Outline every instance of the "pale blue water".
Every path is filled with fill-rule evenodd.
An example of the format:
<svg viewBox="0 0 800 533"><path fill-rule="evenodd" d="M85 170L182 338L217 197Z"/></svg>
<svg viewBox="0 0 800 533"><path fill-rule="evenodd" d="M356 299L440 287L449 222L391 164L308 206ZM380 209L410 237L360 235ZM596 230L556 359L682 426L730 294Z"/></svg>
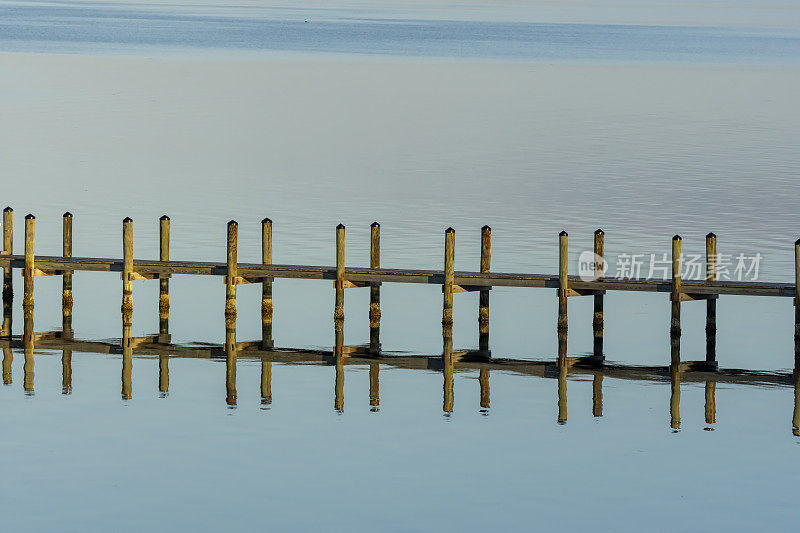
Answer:
<svg viewBox="0 0 800 533"><path fill-rule="evenodd" d="M158 215L172 216L172 258L223 261L226 220L240 220L240 261L258 261L261 217L275 221L275 263L332 264L335 224L347 224L347 265L366 264L370 221L381 221L384 267L441 268L443 228L457 228L456 269L472 270L478 263L479 226L493 226L493 270L554 272L558 230L569 230L572 255L590 246L594 228L605 228L607 254L667 252L672 234L682 233L686 252L701 253L705 232L716 231L722 253L764 253L763 280L793 281L793 241L800 235L799 180L800 2L695 2L679 4L648 2L385 3L0 2L0 204L16 207L15 251L23 249L22 216L37 214L37 254L58 254L63 210L75 213L75 255L119 256L122 217L134 217L136 257L156 257ZM410 530L719 531L794 531L800 514L795 506L800 438L792 433L795 392L787 377L794 364L792 300L723 296L718 303L719 366L781 372L781 384L716 384L716 422L706 422L704 382L681 384L681 430L671 428L669 380L603 379L603 417L592 416L592 377L572 371L567 378L568 419L558 424L558 380L492 370L490 408L479 406L478 370L455 366L454 411L443 413L443 372L380 367L380 411L370 407L368 366L344 366L344 411L336 411L333 366L273 364L271 405L261 404L259 363L239 360L236 410L226 406L225 363L218 359L171 359L169 395L159 393L157 359L134 358L132 400L120 399L121 356L74 352L72 393L62 395L60 351L36 349L33 394L24 390L25 354L14 348L10 383L0 387L0 507L4 528L15 531L311 530ZM496 288L491 295L491 348L494 356L551 362L556 354L554 291ZM669 302L664 294L614 294L606 296L605 349L610 364L668 365ZM434 355L442 351L440 288L385 284L382 289L382 343L387 351ZM274 340L281 347L330 349L333 340L331 282L278 280L274 288ZM176 342L222 342L224 290L221 280L174 276L171 282L171 332ZM120 337L118 274L79 272L75 277L74 335L88 340ZM36 278L36 331L56 330L61 321L60 278ZM345 345L368 342L368 293L355 288L346 294ZM455 300L454 346L464 350L477 347L476 294L458 294ZM139 280L134 287L134 336L157 330L157 283ZM591 300L570 299L569 356L591 352ZM684 304L682 359L703 360L705 305ZM258 339L260 288L239 287L238 340ZM15 336L21 333L21 277L15 272Z"/></svg>

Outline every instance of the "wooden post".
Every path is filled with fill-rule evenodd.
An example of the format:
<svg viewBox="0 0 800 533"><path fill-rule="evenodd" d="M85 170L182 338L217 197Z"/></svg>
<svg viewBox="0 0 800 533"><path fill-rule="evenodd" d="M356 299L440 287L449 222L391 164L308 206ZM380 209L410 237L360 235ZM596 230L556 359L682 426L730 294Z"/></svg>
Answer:
<svg viewBox="0 0 800 533"><path fill-rule="evenodd" d="M33 306L24 308L24 325L23 334L24 360L23 389L26 395L33 395L34 391L34 341Z"/></svg>
<svg viewBox="0 0 800 533"><path fill-rule="evenodd" d="M227 225L227 264L225 312L226 326L230 326L231 321L235 329L237 314L237 304L236 299L238 267L237 259L238 247L238 223L232 219Z"/></svg>
<svg viewBox="0 0 800 533"><path fill-rule="evenodd" d="M369 403L371 407L370 412L379 412L379 371L380 367L379 363L375 362L370 364L369 377Z"/></svg>
<svg viewBox="0 0 800 533"><path fill-rule="evenodd" d="M169 332L169 313L170 309L169 286L169 277L165 275L159 278L159 343L171 343L171 338ZM159 261L170 261L170 218L166 215L162 215L159 220ZM163 389L162 394L167 392Z"/></svg>
<svg viewBox="0 0 800 533"><path fill-rule="evenodd" d="M679 235L675 235L672 240L672 280L671 303L671 325L670 330L671 358L672 364L679 364L680 358L681 316L680 318L681 306L681 288L682 250L682 240Z"/></svg>
<svg viewBox="0 0 800 533"><path fill-rule="evenodd" d="M680 382L681 380L679 364L672 364L670 367L670 384L671 388L670 403L670 427L676 431L680 430L681 423L680 412Z"/></svg>
<svg viewBox="0 0 800 533"><path fill-rule="evenodd" d="M604 294L595 294L593 298L594 302L593 327L593 358L600 360L604 359L603 350L604 328ZM603 277L604 265L604 231L598 228L594 233L595 274L598 280ZM598 417L603 415L594 415Z"/></svg>
<svg viewBox="0 0 800 533"><path fill-rule="evenodd" d="M716 423L715 394L716 381L706 381L705 386L705 422L708 424L712 424ZM705 428L712 431L714 428Z"/></svg>
<svg viewBox="0 0 800 533"><path fill-rule="evenodd" d="M121 399L128 400L132 398L132 363L133 357L132 334L132 324L130 320L126 321L123 314L123 334L121 343L123 352L121 379Z"/></svg>
<svg viewBox="0 0 800 533"><path fill-rule="evenodd" d="M121 310L123 321L123 325L132 325L133 299L132 295L133 267L133 221L130 217L126 217L123 221L123 273L122 277L123 283L123 292Z"/></svg>
<svg viewBox="0 0 800 533"><path fill-rule="evenodd" d="M25 311L33 311L34 305L34 253L35 231L35 216L29 213L25 218L25 256L24 269L23 273L24 277L23 307Z"/></svg>
<svg viewBox="0 0 800 533"><path fill-rule="evenodd" d="M380 295L380 284L376 283L372 283L370 287L369 323L370 327L370 353L375 354L379 354L381 350L380 337L380 324L381 318ZM374 221L371 225L370 258L370 269L380 269L380 224Z"/></svg>
<svg viewBox="0 0 800 533"><path fill-rule="evenodd" d="M599 373L596 373L593 378L593 404L592 413L594 417L603 417L603 411L603 374Z"/></svg>
<svg viewBox="0 0 800 533"><path fill-rule="evenodd" d="M557 329L566 331L568 327L567 309L568 281L568 235L566 231L559 232L559 271L558 308L558 314Z"/></svg>
<svg viewBox="0 0 800 533"><path fill-rule="evenodd" d="M72 349L62 348L62 395L70 395L72 391Z"/></svg>
<svg viewBox="0 0 800 533"><path fill-rule="evenodd" d="M557 420L558 424L565 424L567 420L567 376L568 372L567 355L567 327L559 327L557 332L558 342L558 357L557 361L558 377L558 416Z"/></svg>
<svg viewBox="0 0 800 533"><path fill-rule="evenodd" d="M335 293L335 301L334 320L338 322L344 320L344 291L345 269L345 226L339 223L336 228L336 270Z"/></svg>
<svg viewBox="0 0 800 533"><path fill-rule="evenodd" d="M232 320L226 312L226 340L225 344L226 360L226 402L229 407L234 409L237 405L237 391L236 387L237 379L237 370L238 348L236 340L236 317L234 308L234 314Z"/></svg>
<svg viewBox="0 0 800 533"><path fill-rule="evenodd" d="M716 363L716 306L717 300L710 297L707 301L706 334L706 361L712 363ZM715 234L710 232L706 236L706 272L708 281L717 281L716 265L717 259L717 239Z"/></svg>
<svg viewBox="0 0 800 533"><path fill-rule="evenodd" d="M454 409L454 379L453 375L454 367L453 349L452 324L443 324L443 352L442 356L443 366L443 411L445 416L449 417Z"/></svg>
<svg viewBox="0 0 800 533"><path fill-rule="evenodd" d="M490 356L489 345L489 310L490 292L488 287L479 292L479 310L478 315L479 337L479 350L482 355ZM491 256L491 229L487 224L481 228L481 244L480 267L480 272L485 273L490 272Z"/></svg>
<svg viewBox="0 0 800 533"><path fill-rule="evenodd" d="M272 403L271 386L272 362L268 360L266 356L261 356L261 384L260 388L261 396L261 405L269 405Z"/></svg>
<svg viewBox="0 0 800 533"><path fill-rule="evenodd" d="M795 345L795 368L800 368L800 238L795 243L795 295L794 299L795 313L795 331L794 335Z"/></svg>
<svg viewBox="0 0 800 533"><path fill-rule="evenodd" d="M6 385L12 384L13 380L12 374L13 356L13 352L11 348L3 347L3 353L2 368L3 384Z"/></svg>
<svg viewBox="0 0 800 533"><path fill-rule="evenodd" d="M445 326L452 326L453 322L453 301L454 279L454 260L455 238L455 230L451 227L445 231L444 275L443 296L443 313L442 324Z"/></svg>
<svg viewBox="0 0 800 533"><path fill-rule="evenodd" d="M793 374L794 386L794 405L792 423L792 432L794 436L800 436L800 370L796 367Z"/></svg>
<svg viewBox="0 0 800 533"><path fill-rule="evenodd" d="M337 413L341 414L344 409L344 372L343 365L344 361L343 350L343 335L342 320L336 320L334 350L333 352L335 369L334 407Z"/></svg>
<svg viewBox="0 0 800 533"><path fill-rule="evenodd" d="M488 409L490 408L490 398L491 394L490 387L490 370L487 368L481 368L479 371L480 399L480 406L482 409L484 414L488 413Z"/></svg>
<svg viewBox="0 0 800 533"><path fill-rule="evenodd" d="M12 333L12 311L13 295L12 270L11 266L4 268L2 296L3 302L3 323L1 333L5 336L10 336ZM13 209L10 207L6 207L3 212L3 255L13 255Z"/></svg>
<svg viewBox="0 0 800 533"><path fill-rule="evenodd" d="M67 338L72 338L73 334L72 325L73 293L72 271L64 271L62 275L62 329L63 335ZM62 233L62 256L66 258L72 256L73 215L69 212L65 212L63 216Z"/></svg>
<svg viewBox="0 0 800 533"><path fill-rule="evenodd" d="M169 391L169 355L163 354L159 356L159 393L161 398L167 398Z"/></svg>
<svg viewBox="0 0 800 533"><path fill-rule="evenodd" d="M262 295L261 308L262 330L262 350L271 350L274 346L274 342L272 336L273 309L273 300L272 279L262 279ZM265 217L262 221L262 264L267 265L272 265L272 220Z"/></svg>

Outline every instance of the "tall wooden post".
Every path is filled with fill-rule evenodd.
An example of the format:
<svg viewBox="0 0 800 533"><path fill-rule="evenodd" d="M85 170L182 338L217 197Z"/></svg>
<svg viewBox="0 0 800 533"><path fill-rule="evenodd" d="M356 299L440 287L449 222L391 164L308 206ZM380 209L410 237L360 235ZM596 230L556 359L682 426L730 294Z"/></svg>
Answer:
<svg viewBox="0 0 800 533"><path fill-rule="evenodd" d="M716 381L706 381L705 386L705 422L708 424L712 424L716 423L715 395ZM714 428L705 428L710 429Z"/></svg>
<svg viewBox="0 0 800 533"><path fill-rule="evenodd" d="M479 296L479 309L478 316L479 338L479 351L484 355L489 356L489 313L490 291L488 287L480 291ZM480 267L480 272L485 273L490 272L491 258L491 229L487 224L481 228L481 244Z"/></svg>
<svg viewBox="0 0 800 533"><path fill-rule="evenodd" d="M12 333L12 308L13 298L12 267L4 267L2 296L3 302L3 324L0 333L5 336L10 336ZM10 207L6 207L3 212L3 255L13 255L13 209Z"/></svg>
<svg viewBox="0 0 800 533"><path fill-rule="evenodd" d="M336 228L336 270L335 293L335 301L334 320L337 322L344 320L344 292L345 270L345 226L339 223Z"/></svg>
<svg viewBox="0 0 800 533"><path fill-rule="evenodd" d="M706 361L711 363L716 361L716 330L717 300L710 297L707 302L706 333ZM717 239L715 234L710 232L706 236L706 276L708 281L717 281L716 265L717 259Z"/></svg>
<svg viewBox="0 0 800 533"><path fill-rule="evenodd" d="M559 364L558 369L558 414L557 423L561 425L566 424L568 416L567 401L567 380L568 368L566 364Z"/></svg>
<svg viewBox="0 0 800 533"><path fill-rule="evenodd" d="M334 408L336 412L341 414L344 409L344 370L343 366L344 362L343 349L343 333L342 320L336 320L334 348L333 353L335 368Z"/></svg>
<svg viewBox="0 0 800 533"><path fill-rule="evenodd" d="M126 217L123 221L123 273L122 277L123 283L123 292L121 310L123 321L123 325L132 325L133 301L132 293L133 279L133 221L130 217Z"/></svg>
<svg viewBox="0 0 800 533"><path fill-rule="evenodd" d="M13 356L13 352L11 348L3 347L3 353L2 368L3 384L6 385L12 384L13 380L12 374Z"/></svg>
<svg viewBox="0 0 800 533"><path fill-rule="evenodd" d="M679 235L675 235L672 240L672 280L671 303L671 325L670 330L671 358L672 364L680 364L681 312L681 280L682 258L682 240Z"/></svg>
<svg viewBox="0 0 800 533"><path fill-rule="evenodd" d="M167 343L171 342L169 331L169 315L170 309L169 286L169 277L166 275L162 275L159 280L159 343ZM159 260L163 262L170 260L170 218L166 215L162 215L159 220ZM167 392L162 390L163 393Z"/></svg>
<svg viewBox="0 0 800 533"><path fill-rule="evenodd" d="M121 399L128 400L132 398L132 364L133 356L132 333L132 321L124 319L125 315L123 315L123 334L121 343L123 352L121 379Z"/></svg>
<svg viewBox="0 0 800 533"><path fill-rule="evenodd" d="M225 313L226 335L225 349L226 353L226 402L231 409L237 405L236 379L238 352L236 339L237 305L236 299L238 268L237 258L238 250L238 223L232 219L227 225L227 265Z"/></svg>
<svg viewBox="0 0 800 533"><path fill-rule="evenodd" d="M159 356L159 394L161 398L167 398L169 391L169 355L163 354Z"/></svg>
<svg viewBox="0 0 800 533"><path fill-rule="evenodd" d="M380 324L381 318L380 295L380 283L371 283L370 288L369 323L370 327L370 353L375 354L379 354L381 350L380 337ZM370 226L371 230L370 251L370 269L380 269L380 223L374 222Z"/></svg>
<svg viewBox="0 0 800 533"><path fill-rule="evenodd" d="M33 312L33 307L24 307L24 324L23 335L24 357L23 389L26 395L33 395L34 391L34 335Z"/></svg>
<svg viewBox="0 0 800 533"><path fill-rule="evenodd" d="M445 416L450 416L454 409L454 379L453 375L454 367L453 348L452 327L452 323L448 324L443 324L443 351L442 355L443 369L443 411Z"/></svg>
<svg viewBox="0 0 800 533"><path fill-rule="evenodd" d="M599 373L596 373L593 378L593 404L592 413L594 417L603 417L603 374Z"/></svg>
<svg viewBox="0 0 800 533"><path fill-rule="evenodd" d="M25 218L25 256L24 269L23 273L24 277L23 307L26 313L29 309L32 313L34 306L34 254L35 232L35 216L29 213Z"/></svg>
<svg viewBox="0 0 800 533"><path fill-rule="evenodd" d="M558 308L558 317L557 326L559 331L566 331L568 327L567 309L568 285L568 235L566 231L559 232L559 271Z"/></svg>
<svg viewBox="0 0 800 533"><path fill-rule="evenodd" d="M593 297L594 302L593 325L593 357L596 359L603 359L604 321L604 294L595 294ZM598 228L594 233L595 274L598 280L603 276L604 266L604 231Z"/></svg>
<svg viewBox="0 0 800 533"><path fill-rule="evenodd" d="M62 275L62 334L67 338L72 338L73 334L72 325L73 293L73 276L72 271L64 271ZM63 216L62 233L62 256L66 258L72 256L73 215L69 212L65 212Z"/></svg>
<svg viewBox="0 0 800 533"><path fill-rule="evenodd" d="M675 363L670 366L670 384L671 388L670 403L670 427L676 431L680 430L681 425L680 408L680 386L681 378L679 364Z"/></svg>
<svg viewBox="0 0 800 533"><path fill-rule="evenodd" d="M70 395L72 391L72 349L66 348L62 348L62 395Z"/></svg>
<svg viewBox="0 0 800 533"><path fill-rule="evenodd" d="M269 350L274 347L274 343L272 335L273 309L273 289L272 280L264 278L262 282L261 316L262 324L262 350ZM272 220L266 217L262 221L262 265L271 265L273 252L272 237ZM271 362L267 361L270 366Z"/></svg>
<svg viewBox="0 0 800 533"><path fill-rule="evenodd" d="M444 275L443 296L443 313L442 324L445 326L452 326L453 322L453 301L454 279L454 263L455 241L455 230L451 227L445 231Z"/></svg>
<svg viewBox="0 0 800 533"><path fill-rule="evenodd" d="M490 370L487 368L481 368L479 372L480 400L480 407L484 410L483 413L488 413L488 409L490 408L490 399L491 395L490 384Z"/></svg>
<svg viewBox="0 0 800 533"><path fill-rule="evenodd" d="M261 356L261 384L260 388L261 396L261 405L270 405L272 402L271 386L272 366L272 362L266 358L268 356Z"/></svg>
<svg viewBox="0 0 800 533"><path fill-rule="evenodd" d="M369 375L369 397L370 411L375 412L379 411L379 405L380 401L379 396L379 379L380 363L375 362L370 364Z"/></svg>

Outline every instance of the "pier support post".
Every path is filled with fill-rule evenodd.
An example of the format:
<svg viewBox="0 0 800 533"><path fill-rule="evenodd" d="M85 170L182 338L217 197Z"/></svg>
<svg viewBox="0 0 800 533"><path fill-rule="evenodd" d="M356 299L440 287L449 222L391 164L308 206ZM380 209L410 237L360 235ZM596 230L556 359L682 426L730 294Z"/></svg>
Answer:
<svg viewBox="0 0 800 533"><path fill-rule="evenodd" d="M716 385L716 381L706 381L705 386L705 420L706 424L712 424L716 423L715 393ZM707 430L712 430L714 429L708 426Z"/></svg>
<svg viewBox="0 0 800 533"><path fill-rule="evenodd" d="M166 274L159 277L159 337L158 339L159 343L167 343L171 342L169 331L169 315L170 309L169 286L169 278ZM162 215L159 220L159 261L170 261L170 218L166 215ZM163 390L160 392L164 393L167 391Z"/></svg>
<svg viewBox="0 0 800 533"><path fill-rule="evenodd" d="M559 234L559 278L558 301L558 314L557 327L559 332L564 331L565 335L568 328L567 306L568 290L568 233L562 230Z"/></svg>
<svg viewBox="0 0 800 533"><path fill-rule="evenodd" d="M227 225L227 264L226 287L225 318L227 327L232 321L234 329L237 316L237 304L236 300L238 267L237 259L238 249L238 223L232 219Z"/></svg>
<svg viewBox="0 0 800 533"><path fill-rule="evenodd" d="M28 214L25 218L25 254L24 269L23 273L24 277L23 307L26 314L29 310L32 314L34 306L34 267L35 221L34 215Z"/></svg>
<svg viewBox="0 0 800 533"><path fill-rule="evenodd" d="M452 323L447 324L443 324L443 351L442 355L443 369L443 411L445 416L450 416L454 409L454 379L453 375L454 367L453 348L452 327Z"/></svg>
<svg viewBox="0 0 800 533"><path fill-rule="evenodd" d="M380 305L380 284L376 283L371 283L370 288L369 323L370 331L370 346L369 351L373 354L379 354L381 350L380 337L381 308ZM380 223L374 222L370 226L371 230L370 251L370 269L380 269Z"/></svg>
<svg viewBox="0 0 800 533"><path fill-rule="evenodd" d="M121 343L123 353L121 379L121 398L124 400L130 400L132 397L132 366L133 356L132 333L132 320L126 321L123 314L123 334Z"/></svg>
<svg viewBox="0 0 800 533"><path fill-rule="evenodd" d="M604 328L604 294L595 294L593 298L594 302L593 323L593 356L596 360L600 360L604 359L603 350ZM602 229L597 229L594 233L595 274L598 280L600 279L604 270L604 233Z"/></svg>
<svg viewBox="0 0 800 533"><path fill-rule="evenodd" d="M123 221L123 272L122 276L123 284L123 289L121 309L123 320L123 325L132 326L133 300L132 294L133 280L133 221L130 217L126 217Z"/></svg>
<svg viewBox="0 0 800 533"><path fill-rule="evenodd" d="M265 356L261 356L261 382L260 386L261 402L262 405L270 405L272 402L271 386L272 368L272 362Z"/></svg>
<svg viewBox="0 0 800 533"><path fill-rule="evenodd" d="M484 411L482 412L486 413L490 407L490 399L491 395L490 382L490 370L487 368L481 368L479 371L480 399L480 406Z"/></svg>
<svg viewBox="0 0 800 533"><path fill-rule="evenodd" d="M73 275L71 271L64 271L62 275L62 333L65 338L72 338L73 334L72 325L73 295ZM65 212L63 216L62 233L62 256L65 258L72 257L73 227L73 215L69 212Z"/></svg>
<svg viewBox="0 0 800 533"><path fill-rule="evenodd" d="M335 293L335 298L334 321L344 321L344 289L345 267L345 226L339 223L336 228L336 270Z"/></svg>
<svg viewBox="0 0 800 533"><path fill-rule="evenodd" d="M603 417L603 374L599 373L596 373L593 378L593 386L592 403L593 401L592 414L595 417Z"/></svg>
<svg viewBox="0 0 800 533"><path fill-rule="evenodd" d="M13 368L13 350L9 347L3 347L3 353L2 368L3 384L6 385L12 384L13 380L13 376L12 372Z"/></svg>
<svg viewBox="0 0 800 533"><path fill-rule="evenodd" d="M490 356L489 343L489 327L490 321L489 312L490 292L488 287L479 292L478 329L479 327L479 350L482 355ZM490 272L491 256L491 229L487 224L481 228L481 244L480 267L480 272L485 273Z"/></svg>
<svg viewBox="0 0 800 533"><path fill-rule="evenodd" d="M264 278L262 282L261 316L262 326L262 350L271 350L274 346L274 342L272 336L273 309L273 291L272 280ZM272 265L272 220L265 217L262 221L262 264L267 265Z"/></svg>
<svg viewBox="0 0 800 533"><path fill-rule="evenodd" d="M670 365L670 385L671 389L670 400L670 427L675 431L679 431L681 426L680 407L680 390L681 376L679 363L674 363Z"/></svg>
<svg viewBox="0 0 800 533"><path fill-rule="evenodd" d="M706 361L712 363L716 363L716 330L717 300L710 297L707 301L706 332ZM708 281L717 281L716 265L717 259L717 237L712 231L706 235L706 277Z"/></svg>
<svg viewBox="0 0 800 533"><path fill-rule="evenodd" d="M13 300L12 267L4 267L2 296L3 304L3 323L0 332L3 336L10 336L12 333L12 306ZM3 211L3 255L13 255L13 209L7 206Z"/></svg>
<svg viewBox="0 0 800 533"><path fill-rule="evenodd" d="M369 375L369 396L370 412L379 412L379 405L380 401L379 396L379 379L380 363L375 362L370 364Z"/></svg>
<svg viewBox="0 0 800 533"><path fill-rule="evenodd" d="M344 409L344 365L343 342L343 320L335 320L335 334L333 355L335 367L334 410L341 415Z"/></svg>
<svg viewBox="0 0 800 533"><path fill-rule="evenodd" d="M675 235L672 240L672 274L671 311L670 339L671 347L671 361L674 366L680 363L681 311L681 283L682 255L682 240L679 235Z"/></svg>
<svg viewBox="0 0 800 533"><path fill-rule="evenodd" d="M23 344L24 348L23 389L26 395L33 395L34 391L34 334L33 311L33 305L24 308L23 319Z"/></svg>
<svg viewBox="0 0 800 533"><path fill-rule="evenodd" d="M445 231L444 275L443 296L443 310L442 325L450 327L450 337L452 337L453 311L454 270L455 230L451 227Z"/></svg>
<svg viewBox="0 0 800 533"><path fill-rule="evenodd" d="M161 398L167 397L169 392L169 355L163 354L159 356L159 393Z"/></svg>

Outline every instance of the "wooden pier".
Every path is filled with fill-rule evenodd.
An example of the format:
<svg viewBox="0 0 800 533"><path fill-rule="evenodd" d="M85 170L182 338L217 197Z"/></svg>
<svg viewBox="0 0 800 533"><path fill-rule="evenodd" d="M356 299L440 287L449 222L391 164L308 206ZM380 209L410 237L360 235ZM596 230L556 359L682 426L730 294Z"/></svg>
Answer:
<svg viewBox="0 0 800 533"><path fill-rule="evenodd" d="M36 277L59 275L63 278L63 329L66 336L72 335L73 277L75 272L121 272L123 329L132 327L134 282L142 280L159 280L159 342L169 343L169 280L174 275L222 276L226 286L224 313L226 321L226 345L236 346L237 287L244 284L261 283L262 349L272 349L273 284L276 279L327 279L333 281L334 295L333 317L337 331L341 334L346 289L369 287L370 352L381 354L380 334L381 306L380 288L382 283L410 283L440 285L443 293L443 361L447 364L448 353L452 351L453 300L456 293L476 291L480 293L478 313L479 353L489 359L489 292L494 286L555 289L558 306L556 325L559 341L559 360L565 358L568 321L568 299L587 295L593 299L593 364L603 364L604 295L609 291L659 292L669 294L671 317L669 329L672 346L671 364L680 364L681 307L684 302L706 301L706 366L716 369L716 300L720 294L795 298L795 360L800 352L800 311L798 293L800 274L800 239L795 244L796 274L794 283L773 283L717 280L716 267L717 240L713 232L706 236L706 280L681 279L681 238L677 235L672 238L672 276L669 280L644 278L624 279L599 276L588 280L568 273L568 233L558 234L559 258L556 274L491 272L491 228L484 226L481 230L480 264L476 271L455 271L455 231L448 227L444 236L443 270L389 269L380 267L380 224L371 224L369 267L345 266L345 227L340 224L335 229L336 256L334 266L274 264L272 255L272 220L262 219L262 263L238 263L238 224L231 220L227 226L227 261L223 262L174 260L170 256L170 218L165 215L159 219L159 260L134 259L134 221L127 217L122 222L122 258L74 257L72 245L73 214L65 213L63 217L63 245L61 256L35 255L35 216L25 216L24 255L15 254L13 244L13 209L5 208L3 215L3 248L0 265L3 269L3 336L10 336L13 295L11 279L13 269L20 269L24 278L23 305L24 317L32 320L34 307L34 281ZM604 231L596 230L594 237L595 266L601 272L605 239Z"/></svg>

